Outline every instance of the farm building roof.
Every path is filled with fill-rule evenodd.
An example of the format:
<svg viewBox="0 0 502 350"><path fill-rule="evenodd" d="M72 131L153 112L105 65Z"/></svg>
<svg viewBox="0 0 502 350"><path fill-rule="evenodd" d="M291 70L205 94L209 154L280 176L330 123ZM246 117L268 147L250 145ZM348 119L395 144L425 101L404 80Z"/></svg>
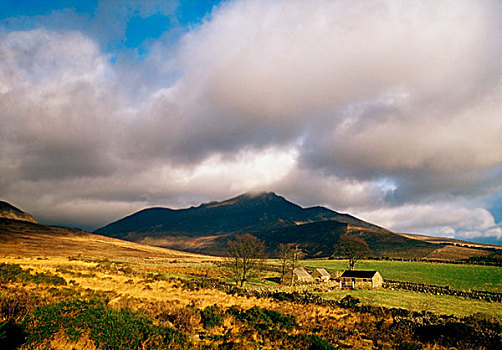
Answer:
<svg viewBox="0 0 502 350"><path fill-rule="evenodd" d="M331 277L331 275L323 268L316 268L314 272L320 275L321 276Z"/></svg>
<svg viewBox="0 0 502 350"><path fill-rule="evenodd" d="M341 277L356 278L371 278L378 272L376 271L372 271L354 270L345 270L341 276Z"/></svg>
<svg viewBox="0 0 502 350"><path fill-rule="evenodd" d="M303 268L304 267L294 268L293 273L298 277L296 278L302 279L312 280L312 276Z"/></svg>

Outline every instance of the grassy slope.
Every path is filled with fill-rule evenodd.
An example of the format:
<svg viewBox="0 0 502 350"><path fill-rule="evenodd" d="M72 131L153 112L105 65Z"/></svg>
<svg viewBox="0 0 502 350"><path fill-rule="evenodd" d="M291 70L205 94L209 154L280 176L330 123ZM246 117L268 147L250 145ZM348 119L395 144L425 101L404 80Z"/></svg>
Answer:
<svg viewBox="0 0 502 350"><path fill-rule="evenodd" d="M28 258L0 258L0 262L20 264L24 268L32 268L33 272L54 273L73 283L80 288L103 292L114 292L118 297L117 302L124 298L141 298L145 300L169 302L178 305L187 305L193 303L203 308L216 304L225 307L233 305L248 308L256 305L274 309L274 301L267 299L259 299L227 295L221 291L203 289L196 291L185 291L164 280L165 277L175 277L185 279L189 279L194 276L204 276L212 278L221 278L224 274L221 268L211 263L181 261L175 262L163 262L152 260L147 262L133 261L116 264L109 262L71 260L66 258L50 258L46 260ZM391 290L381 289L377 290L334 291L321 295L329 299L340 299L348 294L360 298L363 303L421 311L426 310L441 314L452 314L458 316L465 316L480 312L502 319L502 304L479 301L449 296L439 296L400 290ZM255 281L256 286L260 288L266 285L263 281ZM159 273L164 277L160 280L149 276L153 276ZM273 284L269 282L266 288L272 288ZM311 266L312 261L306 261L306 265ZM456 268L461 265L451 265Z"/></svg>
<svg viewBox="0 0 502 350"><path fill-rule="evenodd" d="M71 256L78 257L108 258L163 259L170 259L183 258L204 260L215 259L211 257L177 251L134 243L77 230L58 227L52 227L32 223L0 218L0 256L14 256L65 257Z"/></svg>
<svg viewBox="0 0 502 350"><path fill-rule="evenodd" d="M95 231L101 234L173 249L180 249L192 252L215 255L224 255L228 236L249 232L264 241L270 254L274 255L280 243L295 243L310 257L327 257L331 255L340 236L348 232L359 236L367 242L376 256L411 258L423 258L441 246L395 234L387 230L345 214L341 214L321 207L303 208L272 193L264 193L258 196L246 194L221 202L215 202L185 209L175 210L164 208L149 208L128 216Z"/></svg>
<svg viewBox="0 0 502 350"><path fill-rule="evenodd" d="M502 303L491 303L484 301L479 301L449 296L439 296L401 290L390 290L386 289L370 290L359 289L361 290L332 291L334 292L322 293L321 296L327 299L340 299L349 294L360 299L363 303L370 304L374 304L394 308L401 308L416 311L428 311L441 314L450 314L463 317L478 313L482 313L498 318L502 317Z"/></svg>
<svg viewBox="0 0 502 350"><path fill-rule="evenodd" d="M355 267L359 270L377 270L387 279L449 286L454 289L461 289L466 290L470 289L502 292L502 268L491 266L448 264L417 262L395 261L377 261L365 260L358 263ZM305 266L312 267L323 267L332 270L343 270L347 268L347 262L344 260L307 260L303 262Z"/></svg>

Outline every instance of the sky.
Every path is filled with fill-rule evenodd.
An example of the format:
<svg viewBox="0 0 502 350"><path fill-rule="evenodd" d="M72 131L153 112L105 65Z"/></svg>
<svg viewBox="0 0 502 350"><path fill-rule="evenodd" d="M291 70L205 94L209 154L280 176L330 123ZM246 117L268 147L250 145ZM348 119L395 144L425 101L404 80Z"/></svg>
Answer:
<svg viewBox="0 0 502 350"><path fill-rule="evenodd" d="M0 198L32 214L42 223L94 229L144 208L154 206L182 208L214 200L223 200L250 191L273 191L302 206L322 205L339 212L346 212L397 232L419 233L502 244L502 2L495 0L322 0L140 1L0 0Z"/></svg>

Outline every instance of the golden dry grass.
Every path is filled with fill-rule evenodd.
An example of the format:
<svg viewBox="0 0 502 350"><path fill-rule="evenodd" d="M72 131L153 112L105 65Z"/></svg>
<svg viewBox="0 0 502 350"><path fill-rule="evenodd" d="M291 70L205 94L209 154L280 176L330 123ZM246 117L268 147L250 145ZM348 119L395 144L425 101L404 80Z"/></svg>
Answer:
<svg viewBox="0 0 502 350"><path fill-rule="evenodd" d="M75 349L84 350L97 350L98 348L90 338L86 335L82 336L77 342L73 342L68 339L69 338L59 332L50 343L51 348L54 350L77 350ZM46 347L41 347L42 349Z"/></svg>
<svg viewBox="0 0 502 350"><path fill-rule="evenodd" d="M8 257L0 258L0 263L18 264L24 268L31 268L33 273L37 272L52 273L64 278L72 289L79 291L90 290L96 292L104 292L111 297L108 306L118 309L125 307L135 310L143 310L153 317L167 311L169 315L190 305L201 310L216 304L224 310L234 306L246 310L256 306L295 317L301 328L291 329L291 335L299 334L303 327L310 327L314 325L323 329L330 329L345 335L338 343L352 349L375 349L375 344L369 339L352 332L362 324L378 324L382 327L390 327L394 321L391 316L388 320L378 320L372 315L363 315L353 311L335 307L311 304L303 306L295 303L267 298L258 298L227 293L214 289L189 290L183 287L178 279L168 280L155 280L155 274L174 274L182 271L188 274L207 275L211 264L193 260L176 261L156 260L148 260L147 264L142 260L134 258L127 261L116 262L108 260L78 260L74 258L60 257L39 258L29 257ZM253 334L231 315L226 314L222 325L209 330L202 328L200 321L195 321L192 334L211 334L211 336L223 336L227 334L233 334L243 349L259 345L259 349L275 349L277 344L257 333ZM57 334L50 343L52 348L64 350L71 349L97 349L92 341L85 335L76 342L71 342L62 334ZM10 288L24 288L44 296L43 286L33 287L17 284ZM199 338L195 337L192 342L198 346L208 345L215 346L209 338ZM426 344L423 349L446 349L446 347L436 346ZM69 286L54 287L63 290ZM167 325L172 326L168 321L160 321ZM241 336L241 332L248 332L246 336Z"/></svg>
<svg viewBox="0 0 502 350"><path fill-rule="evenodd" d="M109 301L109 306L118 309L125 307L135 310L149 310L153 316L164 310L171 312L191 305L198 309L216 305L224 310L234 306L240 309L249 309L256 306L295 316L300 325L310 325L313 320L331 325L338 321L340 330L349 331L358 321L358 317L343 309L324 306L310 305L304 308L294 303L265 298L228 294L216 289L189 290L182 287L178 281L153 280L149 277L153 270L157 273L169 273L180 268L178 262L151 264L144 266L136 261L116 265L112 262L86 261L57 257L42 259L34 257L0 257L0 263L16 264L35 273L52 273L64 278L72 289L79 290L90 290L96 292L105 292L114 297ZM51 342L52 348L64 350L71 349L96 349L89 337L83 336L77 343L69 341L63 334L58 334ZM210 330L211 335L239 334L241 325L230 315L225 315L223 324ZM274 344L256 334L251 336L252 340L240 339L244 348L257 341L262 349L274 349ZM11 289L28 288L31 293L47 294L39 288L12 284ZM200 272L204 263L193 261L189 263L193 271ZM209 339L195 340L196 343L209 345ZM358 345L360 349L371 349L370 343ZM126 274L111 267L118 267L125 269L130 268ZM349 337L347 341L354 343L360 341ZM198 323L198 332L206 332ZM62 290L68 287L54 287Z"/></svg>
<svg viewBox="0 0 502 350"><path fill-rule="evenodd" d="M169 236L167 235L163 237L146 237L138 241L138 242L142 244L165 248L178 250L199 251L203 249L212 249L215 251L221 251L224 249L221 245L224 240L222 242L222 235L216 236L204 236L200 237L180 236Z"/></svg>
<svg viewBox="0 0 502 350"><path fill-rule="evenodd" d="M452 246L448 245L448 246L443 247L434 251L427 255L426 259L438 260L453 261L451 260L467 259L471 257L486 256L490 255L490 252L477 249L456 246Z"/></svg>
<svg viewBox="0 0 502 350"><path fill-rule="evenodd" d="M304 309L299 314L297 305L287 302L282 302L267 298L259 298L248 296L230 295L222 291L214 289L186 290L179 283L163 280L153 280L148 278L150 272L163 273L169 273L179 268L179 263L161 263L146 267L134 262L118 265L123 268L131 267L132 271L128 273L123 273L114 269L100 269L100 261L83 261L59 257L44 259L30 257L18 258L0 257L0 263L16 264L26 269L31 269L33 273L50 273L60 276L73 286L98 292L113 292L116 297L109 302L113 304L120 303L128 299L133 299L145 302L167 302L172 303L180 307L192 304L201 309L216 304L224 308L235 306L246 309L256 306L298 315L301 319L307 319L321 315L335 317L347 316L347 312L342 309L335 309L323 306L317 306ZM192 272L202 270L197 267L204 263L192 261Z"/></svg>
<svg viewBox="0 0 502 350"><path fill-rule="evenodd" d="M11 257L67 257L71 256L79 258L148 259L187 259L200 261L205 260L213 260L217 258L184 252L130 242L121 240L78 230L56 227L52 227L12 220L1 220L0 225L0 256Z"/></svg>

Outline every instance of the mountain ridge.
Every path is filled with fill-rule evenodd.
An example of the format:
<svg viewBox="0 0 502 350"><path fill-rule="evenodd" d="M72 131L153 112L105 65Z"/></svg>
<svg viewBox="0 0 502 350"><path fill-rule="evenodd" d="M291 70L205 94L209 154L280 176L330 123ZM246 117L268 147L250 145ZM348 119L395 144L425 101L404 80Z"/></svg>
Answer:
<svg viewBox="0 0 502 350"><path fill-rule="evenodd" d="M38 223L33 217L32 215L23 211L9 203L4 201L0 201L0 218L11 219L20 221L24 221L34 223Z"/></svg>
<svg viewBox="0 0 502 350"><path fill-rule="evenodd" d="M421 258L447 261L478 256L490 255L494 249L498 250L502 248L497 246L492 247L484 245L477 247L468 242L438 237L410 235L399 233L395 233L347 214L341 214L319 206L303 208L274 193L261 193L263 194L243 195L219 202L215 201L184 209L148 208L141 210L154 218L158 212L176 216L182 212L183 219L209 221L202 230L189 232L166 231L158 217L153 229L150 221L143 222L144 217L136 217L139 211L117 221L136 219L146 228L143 232L135 231L125 235L129 242L104 235L96 235L85 231L57 226L45 226L36 222L20 220L34 218L29 214L24 212L6 202L1 202L4 214L13 212L17 215L15 219L0 217L0 254L33 256L74 254L87 256L88 254L105 257L128 255L148 257L196 257L190 253L203 253L207 255L223 255L229 240L246 231L255 235L265 243L270 257L274 256L278 244L283 243L295 244L306 253L307 257L317 258L328 257L342 235L348 234L360 237L367 242L375 257L406 258ZM225 214L235 214L236 204L241 216L248 212L254 213L246 222L257 220L258 225L242 226L240 231L224 231L239 224L239 220L232 222ZM223 211L216 221L230 221L230 226L221 226L219 232L211 228L211 211L218 209ZM273 208L265 211L263 205ZM198 207L200 212L195 216L194 212ZM300 213L300 217L294 217L293 213ZM280 217L286 212L285 221ZM158 250L163 248L171 249L170 251ZM347 222L336 221L336 217ZM266 224L271 220L275 225ZM176 221L171 217L171 224Z"/></svg>
<svg viewBox="0 0 502 350"><path fill-rule="evenodd" d="M259 193L247 193L222 201L214 201L194 207L179 209L156 207L144 209L111 223L95 231L95 233L122 239L199 253L224 255L228 239L247 232L252 234L264 241L270 254L273 254L280 243L295 243L311 257L327 257L333 253L333 248L343 234L349 234L364 237L371 242L377 255L384 256L387 245L394 256L406 257L425 256L438 246L400 236L384 228L357 218L348 214L343 214L321 206L316 206L304 208L271 191Z"/></svg>
<svg viewBox="0 0 502 350"><path fill-rule="evenodd" d="M94 232L107 235L112 234L143 231L148 228L148 232L157 232L169 226L167 231L182 233L205 233L209 234L253 230L258 226L275 227L281 227L311 222L330 220L335 220L345 223L368 228L382 228L378 226L359 219L347 214L340 213L321 206L303 208L272 192L263 192L259 194L247 193L219 202L214 201L194 207L178 209L159 207L146 208L115 221L96 230ZM182 220L194 220L208 220L202 227L191 222L178 222ZM227 217L230 212L233 217ZM171 220L178 220L174 224Z"/></svg>

